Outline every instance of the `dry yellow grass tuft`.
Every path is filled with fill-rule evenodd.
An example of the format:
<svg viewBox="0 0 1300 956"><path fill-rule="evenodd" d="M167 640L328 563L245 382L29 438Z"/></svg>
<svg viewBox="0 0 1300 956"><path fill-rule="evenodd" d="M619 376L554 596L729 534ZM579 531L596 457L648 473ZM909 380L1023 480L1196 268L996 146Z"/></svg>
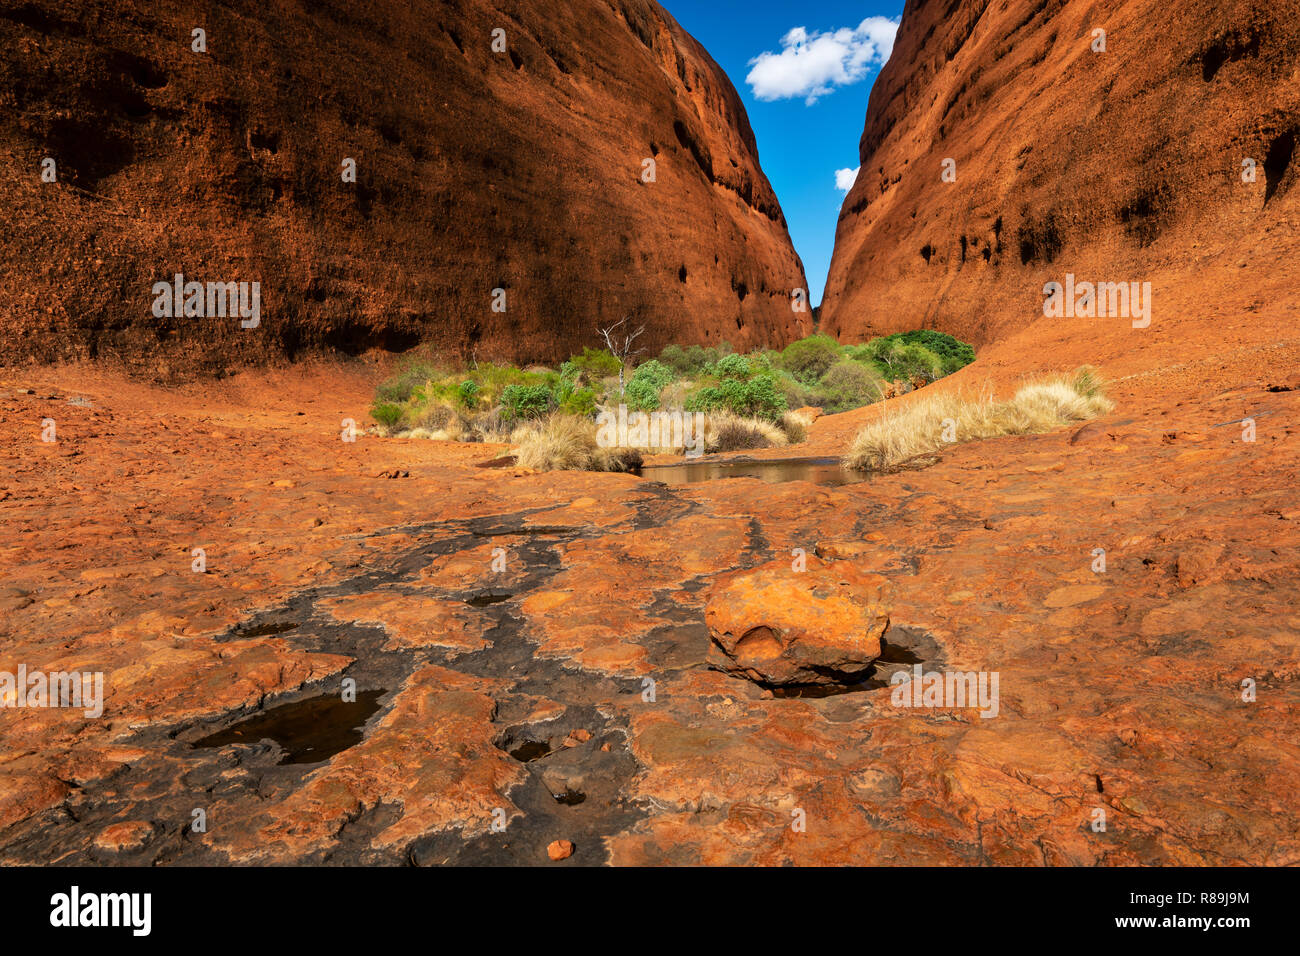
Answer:
<svg viewBox="0 0 1300 956"><path fill-rule="evenodd" d="M798 412L788 411L782 415L780 426L790 444L798 444L804 442L807 438L808 429L812 423L811 419Z"/></svg>
<svg viewBox="0 0 1300 956"><path fill-rule="evenodd" d="M517 462L520 466L540 471L571 470L600 471L627 471L640 465L640 455L635 450L622 448L601 448L597 441L597 426L591 419L573 415L555 414L541 422L516 429L510 440L517 446L515 452Z"/></svg>
<svg viewBox="0 0 1300 956"><path fill-rule="evenodd" d="M684 454L690 449L681 444L670 446L601 448L598 441L599 426L589 418L556 412L547 419L518 426L509 436L509 443L516 446L515 457L520 466L540 471L564 470L627 471L638 467L642 454ZM722 452L758 448L781 447L805 439L808 420L800 416L788 413L779 424L756 418L745 418L723 411L703 415L704 448L694 445L695 451ZM686 415L693 430L696 423L695 415Z"/></svg>
<svg viewBox="0 0 1300 956"><path fill-rule="evenodd" d="M1069 423L1094 418L1109 411L1114 405L1104 395L1104 383L1093 369L1084 366L1071 376L1057 375L1026 383L1008 401L997 401L987 389L971 399L958 392L944 392L929 396L899 412L885 411L880 418L857 434L844 459L845 466L860 470L886 471L910 460L938 454L945 445L1002 436L1045 432Z"/></svg>
<svg viewBox="0 0 1300 956"><path fill-rule="evenodd" d="M711 413L706 417L705 434L706 438L705 447L708 452L723 452L749 449L786 446L789 442L786 433L777 425L761 419L741 417L725 411Z"/></svg>

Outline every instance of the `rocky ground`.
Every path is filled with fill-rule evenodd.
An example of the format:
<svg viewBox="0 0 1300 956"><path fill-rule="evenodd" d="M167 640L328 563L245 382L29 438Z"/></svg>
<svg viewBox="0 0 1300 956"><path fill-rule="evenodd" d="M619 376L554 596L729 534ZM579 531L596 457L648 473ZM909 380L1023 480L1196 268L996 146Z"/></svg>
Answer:
<svg viewBox="0 0 1300 956"><path fill-rule="evenodd" d="M1111 367L1116 410L1105 419L1056 433L955 447L936 466L835 488L734 479L674 488L628 476L480 468L503 448L362 437L341 441L344 418L362 421L377 370L360 363L246 373L187 389L154 388L87 366L0 371L1 669L103 671L107 706L98 720L64 708L0 711L0 861L17 863L1036 864L1294 864L1300 861L1297 562L1300 377L1300 343L1264 343L1262 337L1199 361ZM793 557L796 549L884 578L889 627L874 681L830 697L786 696L712 667L704 607L719 575ZM276 705L315 698L299 721L327 736L346 679L371 717L363 735L322 763L256 739L242 745L204 740ZM909 663L1000 674L1000 710L895 707L884 678ZM801 454L834 454L879 407L818 420ZM1015 345L989 354L954 382L1005 381ZM56 421L57 442L41 441L42 418ZM1242 441L1245 417L1256 420L1256 441Z"/></svg>

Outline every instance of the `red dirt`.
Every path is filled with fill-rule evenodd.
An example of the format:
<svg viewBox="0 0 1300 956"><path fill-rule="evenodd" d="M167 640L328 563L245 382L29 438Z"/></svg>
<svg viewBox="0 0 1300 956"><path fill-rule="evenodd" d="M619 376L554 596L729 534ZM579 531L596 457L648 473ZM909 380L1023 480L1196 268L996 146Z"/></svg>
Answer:
<svg viewBox="0 0 1300 956"><path fill-rule="evenodd" d="M492 808L506 808L516 843L538 858L558 833L513 802L528 774L492 742L512 724L568 730L566 708L599 707L610 724L572 751L584 760L630 754L637 768L615 791L642 811L615 825L589 807L595 841L575 837L578 861L762 863L1083 863L1300 862L1300 813L1283 782L1300 776L1296 719L1299 442L1294 425L1300 394L1260 365L1296 368L1297 345L1174 370L1137 372L1115 385L1116 411L1105 420L1054 434L957 446L936 467L836 489L735 480L663 491L629 476L564 473L519 476L472 467L500 448L339 436L341 419L364 408L374 374L334 367L244 375L200 389L159 390L81 366L6 373L0 381L7 477L0 498L10 536L3 554L5 664L104 670L110 693L103 721L60 710L8 711L1 742L5 860L105 860L103 827L148 819L173 833L194 806L218 807L225 824L192 842L156 837L131 859L246 860L383 859L451 837L447 857L490 851ZM746 681L702 668L708 643L698 582L821 544L891 579L893 623L931 634L950 667L1001 672L999 719L966 710L913 711L890 706L887 692L780 700ZM344 657L303 640L342 618L381 623L398 654L433 654L438 667L398 666L394 708L364 742L266 798L250 787L258 763L220 758L230 781L219 796L194 792L193 775L216 758L167 742L167 727L192 740L239 709L312 683L332 693ZM503 636L466 630L463 595L485 587L511 591L538 660L556 659L583 677L539 685L457 655ZM546 541L559 572L538 581L527 532L455 542L455 521L532 510L523 525L562 529ZM327 598L297 633L215 642L225 630L302 592ZM372 598L361 611L327 596L334 585L404 563L403 579L349 589ZM809 449L835 448L867 412L818 420ZM377 822L359 846L345 831L358 813ZM1258 441L1243 443L1241 427L1216 425L1255 415ZM439 540L452 550L410 562L413 547ZM513 555L505 576L490 571L493 546ZM40 418L58 421L58 443L40 442ZM207 548L209 573L191 572L193 546ZM1258 681L1258 702L1241 701L1242 679ZM1097 807L1109 814L1105 834L1088 828ZM408 605L438 624L413 630ZM806 811L807 832L790 830L792 809ZM1104 575L1089 568L1097 547L1108 551ZM656 680L655 701L642 699L642 678ZM69 800L80 824L54 811Z"/></svg>

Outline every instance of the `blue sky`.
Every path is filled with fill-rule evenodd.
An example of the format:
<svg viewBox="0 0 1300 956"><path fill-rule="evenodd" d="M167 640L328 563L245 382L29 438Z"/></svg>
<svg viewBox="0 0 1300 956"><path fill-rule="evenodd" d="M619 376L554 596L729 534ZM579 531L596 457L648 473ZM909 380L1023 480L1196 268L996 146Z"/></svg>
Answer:
<svg viewBox="0 0 1300 956"><path fill-rule="evenodd" d="M837 218L845 192L836 187L837 171L858 168L858 144L863 128L870 88L892 45L892 34L904 0L817 0L801 3L784 0L659 0L678 22L699 40L725 71L743 98L758 144L761 163L780 200L796 250L804 261L812 303L820 303L831 255ZM843 174L842 185L852 180Z"/></svg>

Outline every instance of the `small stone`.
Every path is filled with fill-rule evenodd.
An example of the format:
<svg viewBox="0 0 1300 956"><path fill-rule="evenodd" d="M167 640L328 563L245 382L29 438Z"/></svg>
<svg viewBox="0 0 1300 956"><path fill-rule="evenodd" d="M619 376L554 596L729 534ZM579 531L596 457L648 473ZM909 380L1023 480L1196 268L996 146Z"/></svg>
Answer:
<svg viewBox="0 0 1300 956"><path fill-rule="evenodd" d="M550 843L547 848L548 857L553 861L557 861L565 859L571 856L574 851L574 846L572 842L567 840L557 840Z"/></svg>
<svg viewBox="0 0 1300 956"><path fill-rule="evenodd" d="M1047 595L1043 601L1045 607L1055 609L1073 606L1093 600L1105 594L1108 589L1103 585L1067 585L1054 590Z"/></svg>
<svg viewBox="0 0 1300 956"><path fill-rule="evenodd" d="M154 831L153 825L145 821L125 821L107 826L96 835L94 843L96 848L108 852L127 852L142 849L150 840Z"/></svg>
<svg viewBox="0 0 1300 956"><path fill-rule="evenodd" d="M575 729L569 733L563 743L564 747L574 747L586 742L592 738L592 734L588 731L584 729Z"/></svg>

